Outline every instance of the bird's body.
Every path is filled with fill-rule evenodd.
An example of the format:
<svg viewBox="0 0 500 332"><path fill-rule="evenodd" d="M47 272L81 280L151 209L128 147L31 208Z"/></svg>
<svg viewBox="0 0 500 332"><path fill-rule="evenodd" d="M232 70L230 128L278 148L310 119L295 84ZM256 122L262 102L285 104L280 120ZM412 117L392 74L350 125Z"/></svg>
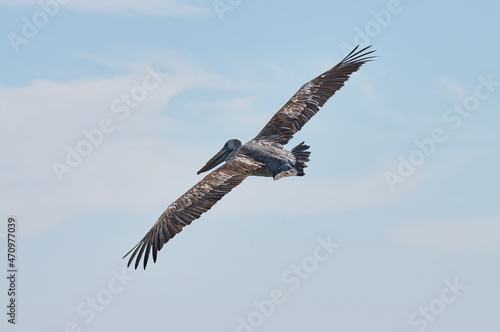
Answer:
<svg viewBox="0 0 500 332"><path fill-rule="evenodd" d="M340 89L352 73L358 70L361 65L374 57L368 55L374 51L364 52L368 47L356 52L357 47L338 64L321 75L303 85L295 95L277 112L255 138L244 144L238 139L230 139L218 153L200 170L198 174L209 170L224 162L222 166L211 172L204 178L168 207L141 241L124 256L132 253L128 263L129 267L136 256L135 269L143 256L145 269L151 250L156 263L157 253L164 245L187 225L207 211L220 199L249 176L258 176L271 177L275 180L290 176L303 176L305 167L310 155L309 146L301 143L289 151L283 148L289 141L334 93Z"/></svg>
<svg viewBox="0 0 500 332"><path fill-rule="evenodd" d="M276 180L282 177L296 175L300 176L304 175L303 170L306 167L305 164L309 159L307 159L310 153L306 151L302 155L293 154L296 150L289 151L280 146L252 140L244 144L237 150L235 154L240 155L244 155L245 157L262 164L262 166L252 171L251 175L257 176L272 177ZM308 146L302 145L307 150Z"/></svg>

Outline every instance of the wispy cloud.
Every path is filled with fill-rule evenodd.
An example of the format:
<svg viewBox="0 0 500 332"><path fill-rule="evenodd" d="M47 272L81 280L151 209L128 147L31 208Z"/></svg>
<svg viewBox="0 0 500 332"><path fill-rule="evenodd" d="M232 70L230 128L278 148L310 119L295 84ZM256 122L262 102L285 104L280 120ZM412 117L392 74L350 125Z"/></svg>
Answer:
<svg viewBox="0 0 500 332"><path fill-rule="evenodd" d="M462 82L453 79L448 77L444 77L439 80L436 85L436 92L444 96L449 96L453 98L464 98L467 94L471 94L473 91L469 88L464 87Z"/></svg>
<svg viewBox="0 0 500 332"><path fill-rule="evenodd" d="M154 90L135 108L130 108L130 113L126 120L121 121L113 110L113 103L142 83L147 72L144 68L130 74L103 78L91 78L60 82L45 80L36 80L24 87L0 87L0 106L3 120L0 124L4 139L0 143L1 152L9 162L1 165L0 182L3 199L0 206L5 215L14 214L22 220L25 226L22 231L26 233L41 231L78 215L113 210L139 210L151 207L164 197L160 194L168 184L148 186L161 180L162 174L182 172L182 166L174 161L166 151L174 153L188 163L194 152L188 149L183 150L183 144L166 141L161 135L171 126L169 115L164 109L171 99L183 92L202 86L222 86L220 77L203 69L198 63L190 65L180 60L181 56L164 54L162 68L168 71L161 84ZM82 131L95 129L103 118L110 118L116 127L112 133L105 136L101 144L94 146L92 151L73 172L64 174L64 182L59 182L51 165L56 161L63 164L68 152L65 147L75 148L85 137Z"/></svg>
<svg viewBox="0 0 500 332"><path fill-rule="evenodd" d="M492 217L490 218L482 218L462 220L433 220L424 222L412 223L405 223L398 226L391 231L390 236L395 240L411 246L437 248L449 251L468 251L475 252L483 250L500 253L500 217Z"/></svg>
<svg viewBox="0 0 500 332"><path fill-rule="evenodd" d="M320 179L300 178L286 178L275 182L267 178L249 178L241 186L246 188L237 191L237 195L231 195L226 198L225 209L217 209L213 212L221 216L238 214L275 213L284 216L289 214L313 216L334 214L340 212L384 204L388 203L406 191L394 193L387 190L384 178L382 173L373 172L365 173L360 174L338 175ZM258 211L255 210L255 205L258 205Z"/></svg>
<svg viewBox="0 0 500 332"><path fill-rule="evenodd" d="M211 8L200 6L196 4L189 4L185 1L171 0L146 0L142 1L124 0L123 1L113 0L104 2L95 0L89 0L87 1L70 1L63 6L68 9L110 13L118 14L133 15L141 14L144 15L154 15L177 16L181 17L207 15L211 13ZM39 0L0 0L0 4L16 6L21 5L39 5Z"/></svg>

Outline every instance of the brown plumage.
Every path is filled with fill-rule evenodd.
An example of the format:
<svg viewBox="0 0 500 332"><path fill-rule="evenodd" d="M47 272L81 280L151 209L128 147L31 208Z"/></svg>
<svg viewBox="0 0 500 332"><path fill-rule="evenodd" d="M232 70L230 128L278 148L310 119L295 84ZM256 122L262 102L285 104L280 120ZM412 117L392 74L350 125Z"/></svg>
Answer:
<svg viewBox="0 0 500 332"><path fill-rule="evenodd" d="M153 261L156 263L157 253L163 246L166 243L177 234L181 232L183 227L188 225L194 220L199 218L201 214L207 211L226 194L239 184L256 169L262 165L244 156L236 156L216 170L212 172L194 186L168 207L162 214L150 230L139 243L126 254L124 258L133 251L127 266L131 266L130 265L137 254L135 265L136 270L144 252L144 260L143 265L145 270L148 260L150 251L152 250Z"/></svg>
<svg viewBox="0 0 500 332"><path fill-rule="evenodd" d="M375 51L366 51L369 47L357 51L357 47L334 67L302 86L299 90L271 119L254 139L243 145L239 139L231 139L224 145L223 149L210 160L198 173L207 171L226 160L226 163L210 173L167 208L140 242L126 254L124 258L131 253L127 266L130 266L135 258L135 268L137 268L142 257L145 270L151 252L155 263L158 251L185 226L189 224L211 208L218 201L246 178L251 175L272 177L276 180L288 176L304 176L303 170L309 158L308 146L301 143L290 151L283 149L284 145L311 119L331 96L343 86L353 72L357 71L361 65L375 58L368 55Z"/></svg>
<svg viewBox="0 0 500 332"><path fill-rule="evenodd" d="M363 53L369 46L356 52L358 46L339 63L329 70L303 85L281 109L276 113L255 138L255 140L279 143L283 145L287 144L294 134L300 130L319 110L331 96L343 86L353 72L355 72L366 62L372 60L375 56L366 56L374 52L374 50Z"/></svg>

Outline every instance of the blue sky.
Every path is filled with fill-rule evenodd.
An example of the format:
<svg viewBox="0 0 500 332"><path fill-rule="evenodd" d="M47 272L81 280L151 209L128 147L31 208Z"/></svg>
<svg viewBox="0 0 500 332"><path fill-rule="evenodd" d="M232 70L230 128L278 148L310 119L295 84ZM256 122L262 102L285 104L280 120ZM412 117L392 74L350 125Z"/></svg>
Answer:
<svg viewBox="0 0 500 332"><path fill-rule="evenodd" d="M0 247L6 252L7 218L13 215L17 222L17 325L9 324L3 312L2 331L136 331L150 329L181 331L485 331L500 332L498 319L500 235L499 182L500 50L497 41L499 4L464 1L362 1L341 4L333 2L185 1L63 1L1 0L0 104L2 141ZM313 152L304 178L287 178L274 182L268 178L249 178L168 244L147 271L126 269L121 257L142 238L165 208L200 179L195 173L231 137L250 140L301 85L336 64L355 44L372 44L379 58L363 66L288 145L288 149L305 140ZM0 283L3 304L9 302L7 279ZM5 258L0 265L7 271Z"/></svg>

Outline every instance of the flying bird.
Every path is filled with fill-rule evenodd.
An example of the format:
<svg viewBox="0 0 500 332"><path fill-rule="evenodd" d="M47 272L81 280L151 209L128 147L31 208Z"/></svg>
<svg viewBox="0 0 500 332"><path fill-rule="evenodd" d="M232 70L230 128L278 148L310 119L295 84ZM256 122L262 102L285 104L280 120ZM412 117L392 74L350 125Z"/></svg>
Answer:
<svg viewBox="0 0 500 332"><path fill-rule="evenodd" d="M283 148L298 131L314 116L330 97L343 86L353 72L357 71L364 63L373 60L374 56L370 55L375 50L368 50L371 46L358 50L359 45L335 66L302 86L282 108L276 113L255 138L243 145L240 139L234 138L227 141L219 152L214 156L199 170L197 174L208 171L224 162L224 164L210 173L173 203L164 211L153 226L136 246L131 249L123 258L131 254L127 266L131 265L136 257L135 270L143 257L143 267L146 268L150 252L155 263L157 254L168 241L193 221L197 219L214 205L225 195L249 176L258 176L271 177L275 180L285 177L294 176L303 176L305 168L310 156L309 147L302 142L290 151Z"/></svg>

